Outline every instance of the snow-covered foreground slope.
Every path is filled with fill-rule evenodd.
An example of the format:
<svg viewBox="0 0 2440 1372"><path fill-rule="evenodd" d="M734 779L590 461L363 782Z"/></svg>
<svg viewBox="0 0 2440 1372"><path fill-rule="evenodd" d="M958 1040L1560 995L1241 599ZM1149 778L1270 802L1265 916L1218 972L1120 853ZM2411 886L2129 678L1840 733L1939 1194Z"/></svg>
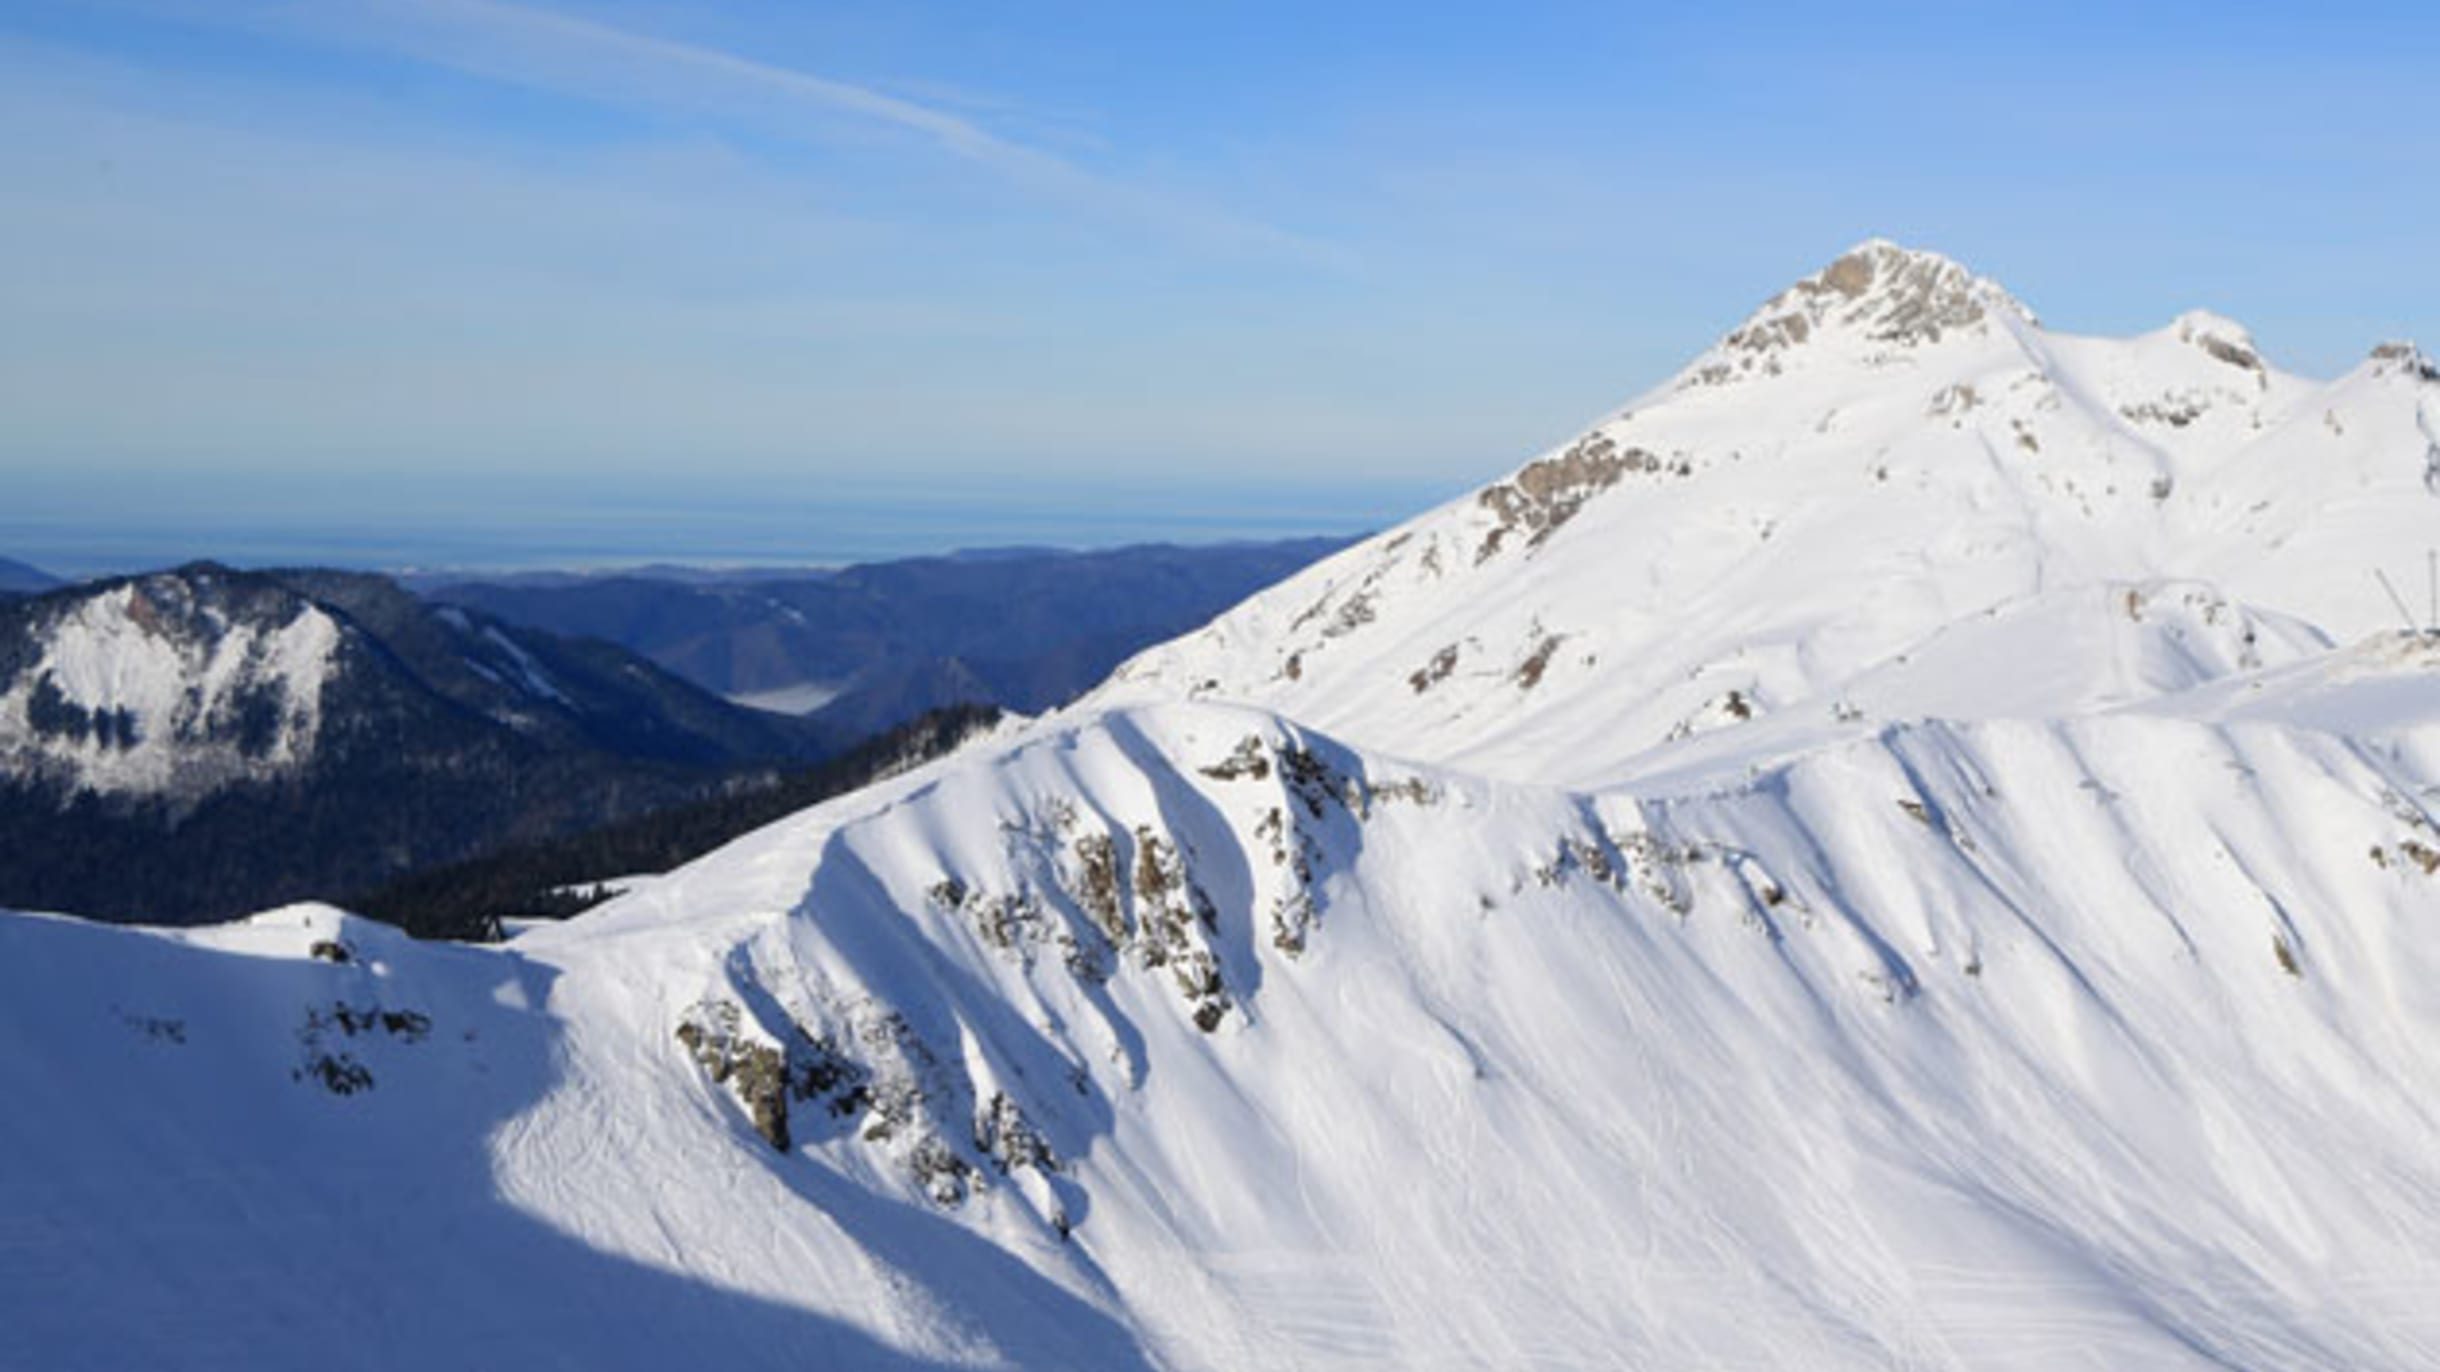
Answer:
<svg viewBox="0 0 2440 1372"><path fill-rule="evenodd" d="M185 935L0 916L0 1366L722 1366L1127 1368L2424 1369L2440 1361L2440 637L2366 631L2334 570L2288 587L2278 569L2346 528L2352 566L2411 567L2421 452L2351 447L2279 484L2256 446L2362 388L2341 428L2408 435L2426 379L2368 373L2324 390L2270 371L2231 325L2198 316L2128 345L2044 336L2005 294L1936 260L1872 248L1786 295L1627 420L1646 445L1567 453L1359 548L1138 663L1093 700L755 834L580 918L491 949L417 945L311 907ZM1983 381L1928 416L1918 384L1955 363ZM1771 387L1807 389L1847 418L1791 426ZM2052 466L1988 449L2015 418Z"/></svg>
<svg viewBox="0 0 2440 1372"><path fill-rule="evenodd" d="M2348 672L2351 687L2419 697L2413 724L2369 742L2271 718L2126 715L1885 728L1714 790L1573 795L1359 755L1257 711L1183 704L1070 721L775 827L600 913L497 950L416 946L311 910L185 936L14 917L0 923L9 1261L0 1361L56 1367L178 1365L459 1365L469 1349L549 1365L1101 1366L2428 1367L2440 1350L2430 1259L2439 1230L2440 837L2427 815L2440 697L2428 652Z"/></svg>

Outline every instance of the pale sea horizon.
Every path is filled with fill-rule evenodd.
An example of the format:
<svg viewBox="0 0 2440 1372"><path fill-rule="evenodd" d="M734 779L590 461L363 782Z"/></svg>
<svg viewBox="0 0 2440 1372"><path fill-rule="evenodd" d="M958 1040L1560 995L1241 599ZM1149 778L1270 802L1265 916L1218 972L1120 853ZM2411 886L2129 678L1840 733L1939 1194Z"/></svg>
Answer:
<svg viewBox="0 0 2440 1372"><path fill-rule="evenodd" d="M0 555L59 576L80 579L210 560L240 567L325 566L399 573L597 571L660 565L721 569L835 566L1003 547L1105 548L1144 543L1192 544L1364 534L1402 521L1457 493L1446 486L1407 482L1295 489L1034 484L968 484L958 492L844 487L779 499L690 498L654 492L604 493L559 500L529 492L480 497L349 498L337 492L302 507L230 492L211 500L147 500L139 490L111 501L63 482L0 511Z"/></svg>

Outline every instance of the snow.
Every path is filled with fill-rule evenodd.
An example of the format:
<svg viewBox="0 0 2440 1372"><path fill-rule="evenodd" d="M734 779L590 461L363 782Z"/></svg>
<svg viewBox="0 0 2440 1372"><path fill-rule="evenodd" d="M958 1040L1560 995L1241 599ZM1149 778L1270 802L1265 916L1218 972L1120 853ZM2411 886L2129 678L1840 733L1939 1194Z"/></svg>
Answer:
<svg viewBox="0 0 2440 1372"><path fill-rule="evenodd" d="M424 945L313 906L190 934L0 915L0 1234L0 1366L464 1364L1144 1368L2426 1368L2440 1363L2431 1254L2440 1251L2440 647L2386 624L2363 565L2410 566L2425 537L2420 372L2384 358L2326 387L2232 360L2244 331L2199 315L2126 343L2059 336L1956 264L1878 243L1757 315L1781 326L1732 381L1680 380L1506 480L1340 555L1128 666L1093 698L769 827L583 915L487 949ZM338 1005L426 1016L426 1033L330 1029Z"/></svg>
<svg viewBox="0 0 2440 1372"><path fill-rule="evenodd" d="M206 789L232 777L264 777L299 766L309 758L319 729L322 691L333 671L344 631L326 612L306 605L281 624L221 623L211 611L200 633L184 633L157 598L187 594L173 577L132 582L81 600L39 639L40 657L0 699L0 756L15 774L59 778L67 787L108 795L161 794L181 784ZM67 706L96 716L124 712L133 729L126 737L60 733L35 727L35 697L48 686ZM270 729L253 747L245 743L239 713L258 699L269 699L277 713Z"/></svg>
<svg viewBox="0 0 2440 1372"><path fill-rule="evenodd" d="M523 690L527 695L572 707L572 702L527 650L495 626L485 626L482 637L487 642L501 651Z"/></svg>
<svg viewBox="0 0 2440 1372"><path fill-rule="evenodd" d="M1491 490L1603 456L1623 465L1538 536L1485 495L1464 497L1262 593L1207 628L1122 665L1103 702L1197 694L1258 703L1361 744L1426 755L1519 779L1589 783L1701 721L1733 689L1761 714L1822 699L1952 623L2055 591L2182 580L2252 611L2292 616L2341 641L2396 624L2372 575L2371 550L2389 549L2395 577L2420 558L2436 510L2418 417L2440 394L2414 367L2379 358L2328 385L2297 378L2263 362L2240 326L2199 312L2131 341L2080 337L2043 330L2003 290L1927 253L1920 268L1982 313L1975 325L1900 343L1834 326L1760 352L1725 342L1672 380ZM1776 318L1791 297L1818 304L1828 272L1756 314ZM2246 348L2253 367L2207 351L2202 342ZM1718 366L1760 357L1722 382L1705 380ZM1530 686L1520 669L1555 640ZM1854 308L1879 319L1871 292Z"/></svg>

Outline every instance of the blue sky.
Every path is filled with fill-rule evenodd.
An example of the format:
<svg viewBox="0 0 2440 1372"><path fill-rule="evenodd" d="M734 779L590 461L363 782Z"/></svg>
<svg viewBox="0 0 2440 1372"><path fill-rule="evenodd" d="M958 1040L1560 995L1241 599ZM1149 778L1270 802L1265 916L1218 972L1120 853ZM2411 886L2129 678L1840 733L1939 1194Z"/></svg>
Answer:
<svg viewBox="0 0 2440 1372"><path fill-rule="evenodd" d="M2440 17L2411 5L1344 5L588 3L0 0L0 467L17 491L0 543L283 523L546 521L578 508L800 511L845 530L857 501L960 508L900 541L987 539L995 511L1100 500L1156 531L1252 532L1376 522L1495 474L1660 378L1783 284L1874 233L1940 249L2005 282L2056 326L2127 333L2201 305L2242 319L2277 361L2329 375L2387 336L2440 337L2440 159L2428 92ZM1011 537L1062 537L1059 520L1010 515Z"/></svg>

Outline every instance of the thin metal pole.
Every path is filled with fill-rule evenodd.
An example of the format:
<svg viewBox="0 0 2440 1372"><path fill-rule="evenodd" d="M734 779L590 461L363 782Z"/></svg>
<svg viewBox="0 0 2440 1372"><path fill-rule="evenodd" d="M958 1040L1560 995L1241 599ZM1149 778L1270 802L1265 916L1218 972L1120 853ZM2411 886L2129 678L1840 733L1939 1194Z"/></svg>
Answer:
<svg viewBox="0 0 2440 1372"><path fill-rule="evenodd" d="M2375 568L2374 574L2411 633L2420 633L2420 628L2414 620L2405 602L2383 570Z"/></svg>

